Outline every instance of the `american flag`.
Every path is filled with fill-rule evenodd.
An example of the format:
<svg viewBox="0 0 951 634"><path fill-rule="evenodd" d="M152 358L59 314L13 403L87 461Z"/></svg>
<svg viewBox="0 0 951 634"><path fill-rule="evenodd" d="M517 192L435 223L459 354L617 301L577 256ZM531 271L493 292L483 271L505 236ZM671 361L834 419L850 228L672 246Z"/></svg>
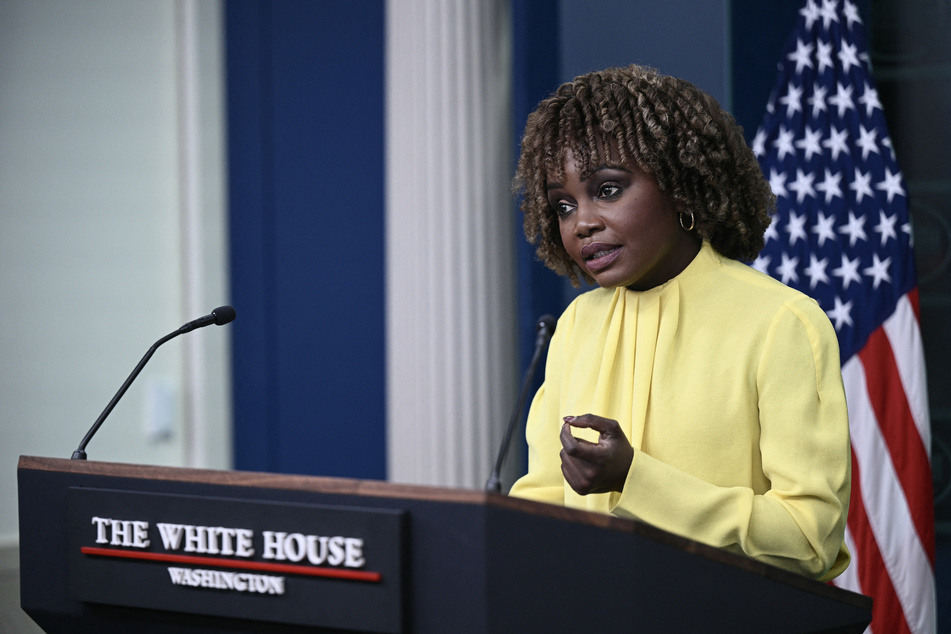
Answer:
<svg viewBox="0 0 951 634"><path fill-rule="evenodd" d="M777 198L777 212L767 232L765 246L754 266L815 298L828 315L837 333L850 419L852 450L852 489L846 539L853 560L848 570L833 583L874 597L872 630L881 634L897 632L933 632L936 628L934 561L934 517L930 460L931 437L906 185L895 157L877 92L871 76L862 20L852 1L807 0L780 63L780 75L752 146Z"/></svg>

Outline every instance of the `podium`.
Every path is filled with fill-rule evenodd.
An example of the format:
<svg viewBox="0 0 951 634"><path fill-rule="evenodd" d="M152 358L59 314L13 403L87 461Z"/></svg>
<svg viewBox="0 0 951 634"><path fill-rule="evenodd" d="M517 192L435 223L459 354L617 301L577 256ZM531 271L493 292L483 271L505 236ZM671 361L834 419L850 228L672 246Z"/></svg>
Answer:
<svg viewBox="0 0 951 634"><path fill-rule="evenodd" d="M871 619L871 599L632 521L477 491L333 478L159 467L21 456L18 467L21 585L21 607L47 632L319 632L342 631L442 633L522 632L862 632Z"/></svg>

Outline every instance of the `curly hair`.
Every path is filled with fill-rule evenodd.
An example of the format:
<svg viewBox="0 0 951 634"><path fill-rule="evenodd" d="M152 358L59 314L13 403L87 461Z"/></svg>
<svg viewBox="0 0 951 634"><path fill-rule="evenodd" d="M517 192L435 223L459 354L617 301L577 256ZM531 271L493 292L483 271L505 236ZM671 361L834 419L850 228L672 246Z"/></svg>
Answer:
<svg viewBox="0 0 951 634"><path fill-rule="evenodd" d="M540 258L553 271L568 276L577 287L579 274L591 283L592 279L574 263L562 244L558 218L547 199L546 182L550 179L563 180L567 153L571 153L583 179L603 164L632 165L654 176L660 191L695 216L694 230L724 256L750 262L763 247L763 236L776 200L737 122L709 95L685 80L662 75L652 68L635 65L589 73L559 87L553 95L543 100L527 119L514 184L516 193L521 193L525 234Z"/></svg>

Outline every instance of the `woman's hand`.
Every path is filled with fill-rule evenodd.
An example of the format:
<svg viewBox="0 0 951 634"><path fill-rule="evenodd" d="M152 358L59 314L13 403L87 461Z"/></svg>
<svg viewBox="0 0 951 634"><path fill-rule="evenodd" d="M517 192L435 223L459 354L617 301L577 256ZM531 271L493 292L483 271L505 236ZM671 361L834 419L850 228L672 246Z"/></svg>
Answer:
<svg viewBox="0 0 951 634"><path fill-rule="evenodd" d="M634 455L634 450L616 421L590 414L576 417L570 416L564 418L564 424L561 430L560 437L563 448L560 454L562 463L562 471L566 480L575 491L582 495L622 490ZM572 436L571 426L592 428L600 433L599 442L595 444Z"/></svg>

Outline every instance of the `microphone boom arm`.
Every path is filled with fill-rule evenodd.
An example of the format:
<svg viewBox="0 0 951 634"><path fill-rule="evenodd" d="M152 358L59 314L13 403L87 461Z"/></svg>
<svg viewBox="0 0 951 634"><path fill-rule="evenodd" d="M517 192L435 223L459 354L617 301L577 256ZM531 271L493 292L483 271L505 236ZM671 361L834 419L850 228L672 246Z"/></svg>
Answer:
<svg viewBox="0 0 951 634"><path fill-rule="evenodd" d="M553 333L556 319L548 314L538 319L537 326L537 335L533 357L525 374L516 405L511 415L495 465L485 485L486 492L501 493L501 470L509 449L510 444L525 404L527 395L543 352Z"/></svg>
<svg viewBox="0 0 951 634"><path fill-rule="evenodd" d="M87 460L85 449L88 443L97 431L158 348L171 339L195 329L212 324L222 325L231 322L235 317L235 310L229 306L224 306L215 309L211 314L188 323L177 330L160 339L152 345L86 434L76 450L72 454L71 459Z"/></svg>
<svg viewBox="0 0 951 634"><path fill-rule="evenodd" d="M84 460L87 458L85 448L88 443L125 393L157 349L161 345L180 334L179 330L167 335L152 345L126 380L84 437L76 451L73 452L71 459L79 459Z"/></svg>

